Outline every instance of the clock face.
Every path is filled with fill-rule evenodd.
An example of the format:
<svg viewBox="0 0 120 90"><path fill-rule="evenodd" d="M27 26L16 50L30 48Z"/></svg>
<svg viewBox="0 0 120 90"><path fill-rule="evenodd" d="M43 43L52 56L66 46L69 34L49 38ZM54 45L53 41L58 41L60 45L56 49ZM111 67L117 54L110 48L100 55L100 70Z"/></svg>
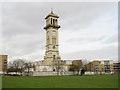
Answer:
<svg viewBox="0 0 120 90"><path fill-rule="evenodd" d="M52 35L55 36L56 34L56 32L53 32Z"/></svg>

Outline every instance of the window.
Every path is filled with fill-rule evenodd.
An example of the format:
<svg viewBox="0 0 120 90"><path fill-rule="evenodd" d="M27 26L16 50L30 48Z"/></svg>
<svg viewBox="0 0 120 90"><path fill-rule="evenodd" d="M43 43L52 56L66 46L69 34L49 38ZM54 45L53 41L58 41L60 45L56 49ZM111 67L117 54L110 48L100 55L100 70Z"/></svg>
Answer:
<svg viewBox="0 0 120 90"><path fill-rule="evenodd" d="M4 60L4 64L7 64L7 60Z"/></svg>
<svg viewBox="0 0 120 90"><path fill-rule="evenodd" d="M49 44L49 36L47 39L47 44Z"/></svg>
<svg viewBox="0 0 120 90"><path fill-rule="evenodd" d="M4 60L4 62L7 62L7 60Z"/></svg>
<svg viewBox="0 0 120 90"><path fill-rule="evenodd" d="M55 45L54 44L53 49L55 49Z"/></svg>
<svg viewBox="0 0 120 90"><path fill-rule="evenodd" d="M55 55L53 55L53 60L55 60Z"/></svg>
<svg viewBox="0 0 120 90"><path fill-rule="evenodd" d="M55 27L55 19L53 19L53 24Z"/></svg>
<svg viewBox="0 0 120 90"><path fill-rule="evenodd" d="M55 25L57 25L57 18L55 21Z"/></svg>
<svg viewBox="0 0 120 90"><path fill-rule="evenodd" d="M7 64L7 62L4 62L4 64Z"/></svg>
<svg viewBox="0 0 120 90"><path fill-rule="evenodd" d="M51 26L52 24L52 17L51 19Z"/></svg>

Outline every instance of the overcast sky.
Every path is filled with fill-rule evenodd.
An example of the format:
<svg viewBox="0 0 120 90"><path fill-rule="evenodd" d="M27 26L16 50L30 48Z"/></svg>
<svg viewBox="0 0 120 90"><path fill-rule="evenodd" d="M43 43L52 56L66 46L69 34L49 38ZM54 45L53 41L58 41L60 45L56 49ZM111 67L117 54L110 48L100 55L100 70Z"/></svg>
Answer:
<svg viewBox="0 0 120 90"><path fill-rule="evenodd" d="M59 15L59 24L61 27L59 30L59 49L61 58L65 60L81 59L96 60L101 59L105 60L108 59L117 60L118 56L118 22L117 24L118 18L118 9L117 2L115 3L111 2L103 3L86 2L86 3L81 2L77 3L64 3L66 2L60 3L53 3L31 2L9 2L11 3L4 2L2 8L2 44L3 48L1 52L5 54L9 55L9 60L13 60L17 58L25 59L35 61L43 60L43 58L45 54L45 42L46 44L45 37L46 33L44 29L43 29L45 25L45 16L49 14L52 6L54 13Z"/></svg>

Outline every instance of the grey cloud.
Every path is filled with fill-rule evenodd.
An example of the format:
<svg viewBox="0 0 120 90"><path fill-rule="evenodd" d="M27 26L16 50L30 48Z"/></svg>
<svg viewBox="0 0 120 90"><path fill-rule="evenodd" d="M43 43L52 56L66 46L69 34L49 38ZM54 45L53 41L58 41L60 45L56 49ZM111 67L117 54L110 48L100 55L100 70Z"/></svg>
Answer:
<svg viewBox="0 0 120 90"><path fill-rule="evenodd" d="M75 5L77 4L75 3L71 3L73 4L68 5L69 8L71 6L70 10L67 11L69 15L68 16L70 17L62 17L63 19L61 21L62 26L63 24L64 29L67 28L67 30L75 30L73 31L78 30L82 30L82 28L88 28L94 21L95 23L95 20L108 12L113 8L110 6L115 4L113 3L79 3L78 5L78 2L76 7ZM72 6L75 6L76 8L72 8ZM67 7L67 5L65 6ZM77 10L77 14L76 12ZM71 26L72 24L72 28Z"/></svg>
<svg viewBox="0 0 120 90"><path fill-rule="evenodd" d="M10 56L12 53L12 56L19 55L24 55L30 53L34 53L38 51L40 52L40 50L43 51L45 47L45 40L44 42L45 38L41 38L40 40L39 36L32 35L34 36L30 35L19 35L19 36L11 38L12 39L9 39L10 42L7 41L9 40L4 40L3 45L3 46L7 46L5 47L4 47L3 51L7 52Z"/></svg>
<svg viewBox="0 0 120 90"><path fill-rule="evenodd" d="M62 31L67 30L74 31L78 30L82 30L84 28L89 28L90 25L100 16L105 14L105 13L110 11L113 7L111 7L116 5L116 3L72 3L64 3L66 2L60 3L41 3L37 2L37 3L32 2L30 3L26 2L20 3L14 3L11 2L7 3L3 3L2 10L2 28L2 37L3 45L1 46L4 46L3 53L5 53L9 55L10 57L11 58L15 56L25 56L23 55L31 56L42 57L38 55L41 53L43 54L45 49L45 30L43 30L43 28L45 25L45 16L50 12L50 8L52 7L54 12L60 16L59 21L60 26L61 24L61 29ZM83 40L88 40L85 42L96 41L101 39L99 38L94 39L92 38L88 39L84 38L72 38L67 41L67 42L74 41L74 42L78 40L82 41ZM69 53L67 56L69 57Z"/></svg>
<svg viewBox="0 0 120 90"><path fill-rule="evenodd" d="M85 36L87 37L82 38L84 37L76 38L72 38L66 41L66 43L79 43L77 42L81 43L85 42L89 43L96 42L100 42L104 40L105 38L106 40L106 36L94 37L89 37Z"/></svg>
<svg viewBox="0 0 120 90"><path fill-rule="evenodd" d="M103 43L111 44L109 43L118 43L118 34L114 34L113 36L109 37L105 40L104 39Z"/></svg>
<svg viewBox="0 0 120 90"><path fill-rule="evenodd" d="M114 46L107 46L109 47L105 47L101 49L95 50L89 50L76 52L68 53L60 55L67 60L68 59L90 59L88 60L92 59L90 60L101 59L116 59L117 61L118 53L118 47Z"/></svg>

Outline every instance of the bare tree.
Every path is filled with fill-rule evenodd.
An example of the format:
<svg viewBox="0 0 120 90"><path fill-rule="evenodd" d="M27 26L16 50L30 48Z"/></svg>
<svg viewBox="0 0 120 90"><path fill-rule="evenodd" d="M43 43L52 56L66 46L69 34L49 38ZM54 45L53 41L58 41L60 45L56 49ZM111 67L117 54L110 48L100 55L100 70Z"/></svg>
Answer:
<svg viewBox="0 0 120 90"><path fill-rule="evenodd" d="M27 76L30 76L30 72L32 68L33 69L35 70L35 65L30 62L26 62L28 63L25 63L25 68L24 68L26 72L27 70Z"/></svg>
<svg viewBox="0 0 120 90"><path fill-rule="evenodd" d="M8 71L9 72L16 72L17 75L19 71L19 73L21 73L25 70L24 69L25 60L21 59L18 59L14 60L14 61L9 63L8 68L9 66Z"/></svg>
<svg viewBox="0 0 120 90"><path fill-rule="evenodd" d="M84 59L82 60L82 69L81 72L83 72L84 75L85 71L91 71L91 64L90 64L90 61L87 60L87 59ZM83 71L84 71L84 72ZM82 75L82 74L81 74Z"/></svg>
<svg viewBox="0 0 120 90"><path fill-rule="evenodd" d="M54 60L54 64L55 70L53 71L57 71L57 75L61 74L60 73L60 70L62 72L63 71L63 67L65 64L66 63L62 60Z"/></svg>
<svg viewBox="0 0 120 90"><path fill-rule="evenodd" d="M82 62L82 66L85 67L83 66L89 63L90 62L86 59L83 59Z"/></svg>

